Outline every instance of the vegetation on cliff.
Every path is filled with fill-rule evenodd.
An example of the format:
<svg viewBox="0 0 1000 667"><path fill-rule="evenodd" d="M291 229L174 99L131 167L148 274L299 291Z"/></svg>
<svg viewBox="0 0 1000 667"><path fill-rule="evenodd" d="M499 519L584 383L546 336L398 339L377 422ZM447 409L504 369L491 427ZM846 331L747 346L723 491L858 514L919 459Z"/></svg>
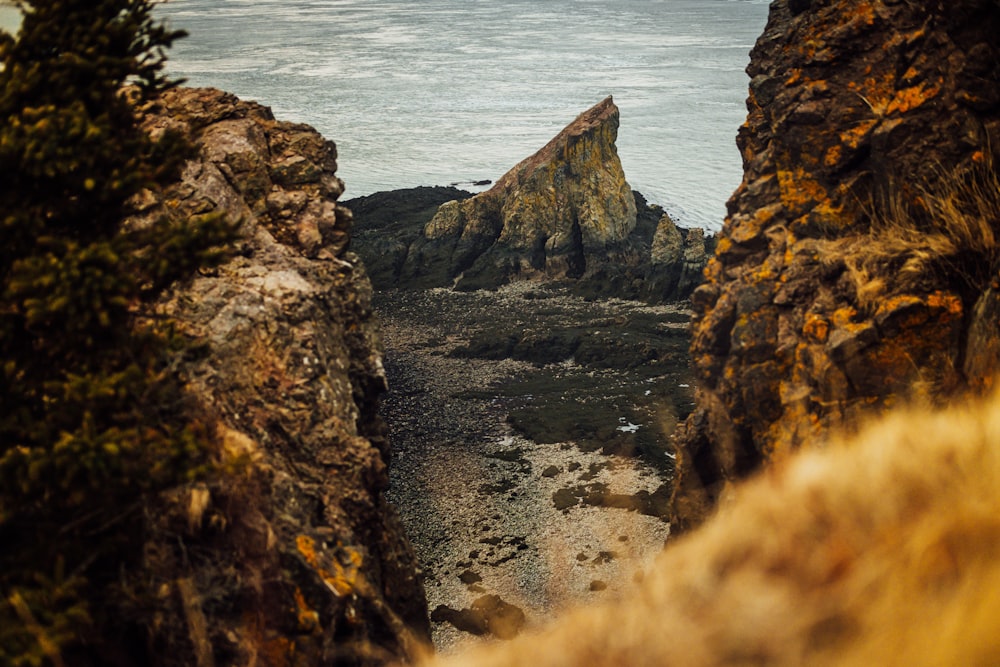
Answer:
<svg viewBox="0 0 1000 667"><path fill-rule="evenodd" d="M167 132L154 141L140 129L133 107L172 86L162 73L165 49L181 35L154 22L151 3L141 0L28 0L22 4L25 19L16 38L0 32L0 222L0 406L0 664L85 663L99 648L98 632L109 630L104 613L142 586L130 570L143 526L144 499L156 491L199 474L206 464L205 445L212 431L191 408L172 370L185 348L167 326L134 327L136 314L175 280L218 260L233 228L214 215L170 224L161 219L133 229L123 226L131 197L173 179L192 148L177 134Z"/></svg>
<svg viewBox="0 0 1000 667"><path fill-rule="evenodd" d="M938 402L991 386L1000 367L996 235L1000 225L995 169L1000 128L1000 5L988 0L959 0L946 6L928 2L884 3L838 0L774 1L767 26L751 53L748 116L737 139L744 161L744 180L728 204L729 213L703 286L695 292L692 354L701 385L698 406L679 441L674 527L697 525L727 485L833 429L851 428L868 415L916 399Z"/></svg>

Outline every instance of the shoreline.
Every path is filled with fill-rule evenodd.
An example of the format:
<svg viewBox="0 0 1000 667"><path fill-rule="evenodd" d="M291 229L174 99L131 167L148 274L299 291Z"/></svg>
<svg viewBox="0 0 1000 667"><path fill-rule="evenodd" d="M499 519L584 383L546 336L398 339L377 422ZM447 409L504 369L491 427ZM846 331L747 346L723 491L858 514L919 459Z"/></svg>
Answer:
<svg viewBox="0 0 1000 667"><path fill-rule="evenodd" d="M445 654L478 639L452 625L467 620L478 601L494 595L523 614L525 628L538 626L559 610L620 594L620 586L661 550L670 528L649 500L669 487L670 471L637 455L589 447L573 441L537 442L520 433L513 415L531 415L530 403L546 425L554 413L541 392L551 376L559 397L583 402L601 400L609 393L623 414L608 425L608 431L626 439L655 425L627 412L611 378L626 373L622 381L653 384L653 378L640 378L642 371L590 368L571 360L543 365L510 358L490 359L454 355L481 333L465 328L465 322L478 319L501 335L524 317L545 319L560 308L571 321L587 315L608 324L607 313L654 308L635 302L591 303L556 290L537 300L524 297L547 288L522 282L490 293L459 293L441 289L418 292L380 292L374 304L381 324L390 389L382 404L393 450L388 498L399 513L422 566L436 647ZM588 379L587 392L599 386L601 395L583 395L580 382ZM677 304L655 308L663 311L679 309ZM639 398L651 390L638 389Z"/></svg>

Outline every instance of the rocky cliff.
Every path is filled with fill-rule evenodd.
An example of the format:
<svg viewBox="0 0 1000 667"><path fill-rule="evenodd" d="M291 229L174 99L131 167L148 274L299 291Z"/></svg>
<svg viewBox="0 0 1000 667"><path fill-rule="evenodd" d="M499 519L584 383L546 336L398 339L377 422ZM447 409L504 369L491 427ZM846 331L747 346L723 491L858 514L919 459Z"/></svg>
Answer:
<svg viewBox="0 0 1000 667"><path fill-rule="evenodd" d="M679 444L679 475L674 504L674 526L680 530L699 521L727 484L829 430L853 424L864 415L919 396L937 402L964 390L988 387L998 366L996 269L1000 207L996 171L1000 132L1000 4L992 0L960 0L952 3L849 0L778 0L772 3L768 25L751 53L748 117L737 138L744 162L744 180L728 204L729 213L705 282L692 296L697 311L692 349L701 384L698 405Z"/></svg>
<svg viewBox="0 0 1000 667"><path fill-rule="evenodd" d="M201 143L200 154L186 165L181 182L162 195L139 198L134 225L160 213L190 215L220 212L241 223L242 240L234 257L220 268L178 288L158 308L157 316L169 318L183 333L204 342L196 358L178 364L192 391L223 434L219 457L228 473L214 482L177 490L161 507L145 547L145 569L161 595L154 610L141 610L147 642L132 664L173 665L287 665L372 664L409 655L417 643L429 639L427 612L415 559L392 508L386 502L388 446L375 404L385 387L378 334L372 317L369 282L357 257L347 251L351 214L335 202L344 187L336 177L336 148L310 127L275 121L269 109L214 90L177 89L145 111L146 125L153 134L177 128Z"/></svg>
<svg viewBox="0 0 1000 667"><path fill-rule="evenodd" d="M699 282L706 258L706 239L700 230L679 229L659 207L651 206L627 184L615 146L619 124L619 110L610 96L575 119L543 148L514 167L488 190L477 195L454 196L441 202L428 219L419 215L435 197L461 191L425 188L375 195L347 202L357 212L358 230L355 240L360 254L372 270L377 286L415 288L454 286L460 289L492 288L517 280L572 280L599 288L603 293L663 300L685 298Z"/></svg>

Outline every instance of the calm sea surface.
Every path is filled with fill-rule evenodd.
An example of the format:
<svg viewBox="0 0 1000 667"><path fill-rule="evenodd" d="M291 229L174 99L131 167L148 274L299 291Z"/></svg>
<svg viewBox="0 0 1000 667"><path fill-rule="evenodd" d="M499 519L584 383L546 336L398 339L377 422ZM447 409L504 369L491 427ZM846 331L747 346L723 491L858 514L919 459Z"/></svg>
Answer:
<svg viewBox="0 0 1000 667"><path fill-rule="evenodd" d="M339 173L350 197L387 189L496 178L541 147L578 114L612 93L622 112L618 148L629 184L672 212L681 224L718 228L724 215L724 202L741 181L741 162L733 139L745 116L748 53L766 20L767 0L173 0L157 9L171 26L191 33L170 51L169 70L194 85L215 86L271 106L280 118L309 123L339 145Z"/></svg>
<svg viewBox="0 0 1000 667"><path fill-rule="evenodd" d="M0 0L0 30L12 33L17 29L20 21L20 14L18 8Z"/></svg>

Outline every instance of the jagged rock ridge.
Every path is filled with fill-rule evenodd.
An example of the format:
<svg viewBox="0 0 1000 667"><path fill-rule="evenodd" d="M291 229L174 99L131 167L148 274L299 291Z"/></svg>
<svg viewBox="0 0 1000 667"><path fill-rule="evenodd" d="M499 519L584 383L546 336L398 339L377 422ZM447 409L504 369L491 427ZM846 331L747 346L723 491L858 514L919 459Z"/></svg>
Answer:
<svg viewBox="0 0 1000 667"><path fill-rule="evenodd" d="M603 284L608 293L666 299L685 297L700 281L705 258L705 239L701 231L680 230L658 207L651 207L628 187L615 146L620 112L610 96L574 120L543 148L514 167L486 192L443 202L419 231L400 224L396 218L387 220L378 205L396 207L378 195L357 200L359 227L356 242L360 254L371 267L379 287L398 286L412 288L455 286L461 289L493 288L515 280L580 280ZM427 188L407 191L419 195L412 208L424 207ZM412 211L401 207L399 214L410 217ZM387 238L383 231L390 230L393 238Z"/></svg>
<svg viewBox="0 0 1000 667"><path fill-rule="evenodd" d="M962 390L988 387L997 368L996 289L989 283L998 266L993 236L1000 226L996 172L1000 137L1000 3L970 0L948 3L835 0L774 1L767 26L751 54L748 117L737 138L744 161L744 180L728 205L729 213L704 285L692 296L696 311L692 351L701 383L698 406L680 443L674 524L679 529L698 523L726 484L826 432L920 393L937 401Z"/></svg>
<svg viewBox="0 0 1000 667"><path fill-rule="evenodd" d="M145 547L148 576L162 582L162 596L143 665L259 664L373 664L405 656L415 640L429 640L429 623L415 558L392 508L386 502L388 446L376 405L385 383L380 344L370 305L371 288L358 258L347 250L351 214L335 202L344 187L335 176L336 148L310 127L276 121L268 108L210 89L176 89L146 111L146 125L154 134L169 128L182 130L201 143L200 154L185 166L181 182L162 195L140 198L132 225L165 212L185 215L220 211L242 223L239 253L218 269L178 288L156 309L183 332L205 342L205 352L181 368L191 390L222 432L223 460L237 459L231 477L181 490L166 499Z"/></svg>

